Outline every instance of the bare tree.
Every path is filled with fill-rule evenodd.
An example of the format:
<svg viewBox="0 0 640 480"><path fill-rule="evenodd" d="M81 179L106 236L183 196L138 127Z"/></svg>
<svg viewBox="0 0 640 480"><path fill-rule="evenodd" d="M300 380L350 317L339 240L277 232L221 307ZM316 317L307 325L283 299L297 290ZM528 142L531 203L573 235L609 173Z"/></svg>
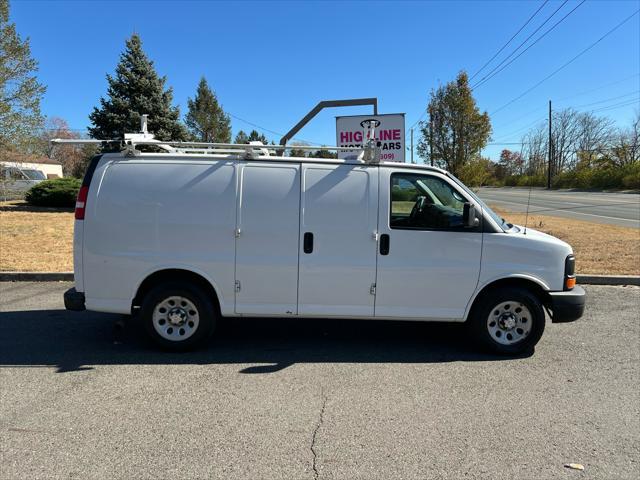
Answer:
<svg viewBox="0 0 640 480"><path fill-rule="evenodd" d="M580 123L579 125L580 114L576 111L569 108L554 113L552 120L552 133L551 137L552 145L552 174L555 175L573 167L576 162L576 158L577 145L580 135Z"/></svg>
<svg viewBox="0 0 640 480"><path fill-rule="evenodd" d="M548 147L548 140L547 127L546 123L541 123L522 138L522 155L526 165L526 172L528 175L543 174L546 168Z"/></svg>
<svg viewBox="0 0 640 480"><path fill-rule="evenodd" d="M65 119L57 117L52 117L47 119L46 126L43 132L40 136L40 152L47 157L57 161L62 165L64 176L82 177L88 160L95 152L96 148L91 145L86 146L64 145L52 146L50 140L55 138L66 139L73 139L80 138L79 133L71 131Z"/></svg>
<svg viewBox="0 0 640 480"><path fill-rule="evenodd" d="M580 156L581 168L586 167L592 167L595 160L604 154L610 143L614 134L613 129L613 122L609 119L605 117L598 117L589 111L578 115L577 120L577 134L576 149Z"/></svg>

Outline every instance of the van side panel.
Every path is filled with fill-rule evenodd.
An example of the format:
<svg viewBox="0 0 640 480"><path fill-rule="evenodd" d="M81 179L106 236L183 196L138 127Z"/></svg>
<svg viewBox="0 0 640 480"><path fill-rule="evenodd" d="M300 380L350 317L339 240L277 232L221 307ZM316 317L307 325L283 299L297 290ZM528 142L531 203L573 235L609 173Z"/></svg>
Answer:
<svg viewBox="0 0 640 480"><path fill-rule="evenodd" d="M98 170L91 186L84 228L84 281L87 309L92 310L128 313L137 288L148 275L156 271L171 268L183 268L200 274L209 280L218 293L222 314L233 312L234 296L235 216L236 180L234 163L228 161L200 162L124 159L111 162Z"/></svg>

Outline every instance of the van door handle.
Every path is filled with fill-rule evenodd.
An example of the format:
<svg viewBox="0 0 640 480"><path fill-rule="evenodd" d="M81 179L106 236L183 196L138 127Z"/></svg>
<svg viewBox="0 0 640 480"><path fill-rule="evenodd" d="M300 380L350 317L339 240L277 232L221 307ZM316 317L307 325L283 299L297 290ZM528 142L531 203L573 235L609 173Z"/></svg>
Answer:
<svg viewBox="0 0 640 480"><path fill-rule="evenodd" d="M309 232L305 232L304 234L303 243L303 250L305 254L309 254L313 252L313 233Z"/></svg>
<svg viewBox="0 0 640 480"><path fill-rule="evenodd" d="M390 247L390 238L388 234L382 234L380 237L380 254L383 255L388 255Z"/></svg>

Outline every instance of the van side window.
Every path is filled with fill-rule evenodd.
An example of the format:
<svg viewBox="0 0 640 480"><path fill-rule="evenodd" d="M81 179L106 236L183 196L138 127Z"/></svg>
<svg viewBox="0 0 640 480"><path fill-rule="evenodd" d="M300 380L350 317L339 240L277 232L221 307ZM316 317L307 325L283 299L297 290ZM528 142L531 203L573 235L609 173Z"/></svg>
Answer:
<svg viewBox="0 0 640 480"><path fill-rule="evenodd" d="M392 173L391 178L391 196L390 227L400 229L449 230L463 229L463 211L465 199L450 185L442 179L433 176L409 173Z"/></svg>

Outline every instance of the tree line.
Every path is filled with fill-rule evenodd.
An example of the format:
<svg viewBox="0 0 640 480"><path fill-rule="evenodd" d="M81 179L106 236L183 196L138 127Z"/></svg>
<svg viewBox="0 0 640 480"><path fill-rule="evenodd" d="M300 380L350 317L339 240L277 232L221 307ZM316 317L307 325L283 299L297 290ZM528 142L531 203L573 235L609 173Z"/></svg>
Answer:
<svg viewBox="0 0 640 480"><path fill-rule="evenodd" d="M158 75L152 62L143 50L140 36L134 33L127 41L113 74L107 74L108 90L88 117L92 125L87 129L90 137L100 139L122 139L124 132L139 132L141 114L149 114L148 129L160 140L232 143L232 133L230 117L224 110L215 93L204 77L199 80L194 97L187 100L187 113L181 122L179 108L173 105L173 89L166 86L166 77ZM24 159L30 156L46 156L62 163L64 175L81 177L88 161L96 152L96 147L91 145L79 147L67 145L51 147L49 141L54 138L72 139L81 137L80 132L72 130L64 119L58 117L44 118L39 105L47 89L37 78L38 63L32 57L28 39L21 39L14 24L9 21L9 0L0 0L0 160ZM248 132L241 130L234 136L233 143L270 142L265 136L254 129Z"/></svg>
<svg viewBox="0 0 640 480"><path fill-rule="evenodd" d="M553 187L602 188L640 188L640 111L629 128L619 128L608 118L568 108L552 112L551 131L549 135L548 122L542 122L523 135L520 149L504 149L496 162L480 155L491 139L492 128L489 115L477 107L465 72L461 72L456 79L432 91L426 108L427 120L420 122L420 137L417 149L418 154L424 161L443 168L460 177L466 184L475 185L545 186L550 171Z"/></svg>
<svg viewBox="0 0 640 480"><path fill-rule="evenodd" d="M481 153L491 139L492 129L489 113L480 111L473 96L467 74L463 71L453 80L431 91L426 109L427 119L419 123L418 155L426 162L447 169L470 185L546 185L545 176L550 166L554 187L640 188L640 113L629 128L618 128L607 118L568 109L553 112L551 137L544 122L522 136L522 149L503 150L497 162L484 157ZM181 120L179 108L173 105L173 92L143 50L141 38L135 33L127 41L113 74L107 74L108 89L90 115L89 136L101 139L120 139L125 132L138 132L141 114L148 114L149 131L162 140L230 143L232 138L231 120L205 78L200 79L193 98L188 99L186 116ZM48 142L51 138L73 138L81 136L70 129L62 118L45 119L40 111L40 100L47 90L36 78L37 63L31 56L28 40L22 40L9 20L9 0L0 0L0 159L14 152L43 155L59 160L63 165L65 175L80 176L95 148L67 146L51 148ZM263 134L253 129L249 134L239 130L233 139L233 143L270 142ZM306 152L294 144L288 148L291 155L304 156ZM310 154L321 157L335 157L334 153L319 150Z"/></svg>

